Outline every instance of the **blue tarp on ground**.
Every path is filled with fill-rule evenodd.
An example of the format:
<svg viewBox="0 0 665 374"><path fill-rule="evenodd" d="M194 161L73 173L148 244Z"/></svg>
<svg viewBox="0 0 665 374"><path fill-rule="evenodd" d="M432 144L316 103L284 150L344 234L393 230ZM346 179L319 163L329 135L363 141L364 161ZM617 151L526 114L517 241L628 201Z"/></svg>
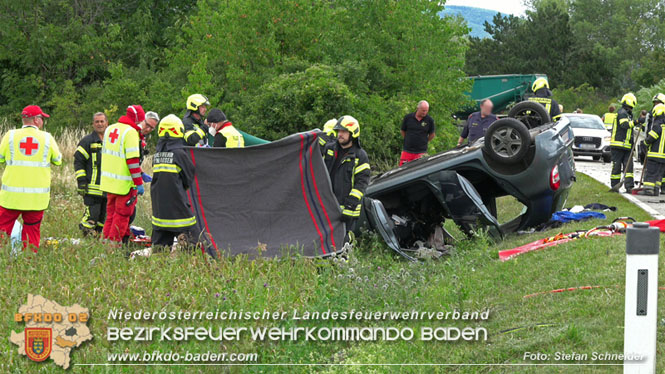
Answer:
<svg viewBox="0 0 665 374"><path fill-rule="evenodd" d="M553 213L552 217L550 221L554 221L559 222L566 223L574 221L581 221L594 218L606 219L606 216L602 213L590 211L584 211L577 213L570 212L566 211L558 211Z"/></svg>

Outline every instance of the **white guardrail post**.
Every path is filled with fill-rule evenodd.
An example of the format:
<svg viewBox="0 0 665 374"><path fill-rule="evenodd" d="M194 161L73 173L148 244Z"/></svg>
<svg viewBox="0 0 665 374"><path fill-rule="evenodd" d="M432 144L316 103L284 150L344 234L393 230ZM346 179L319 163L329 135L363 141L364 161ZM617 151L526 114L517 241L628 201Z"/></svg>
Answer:
<svg viewBox="0 0 665 374"><path fill-rule="evenodd" d="M660 232L658 228L651 227L646 223L636 223L631 227L627 229L626 250L625 320L624 333L624 373L636 374L655 373L656 359L657 301L658 291L658 260L659 254ZM633 360L640 355L642 360Z"/></svg>

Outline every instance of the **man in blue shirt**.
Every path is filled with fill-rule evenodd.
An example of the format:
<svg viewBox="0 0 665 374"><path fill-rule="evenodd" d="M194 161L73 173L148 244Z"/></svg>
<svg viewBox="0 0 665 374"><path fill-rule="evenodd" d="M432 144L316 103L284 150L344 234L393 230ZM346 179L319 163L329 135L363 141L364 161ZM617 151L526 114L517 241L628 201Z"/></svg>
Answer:
<svg viewBox="0 0 665 374"><path fill-rule="evenodd" d="M461 146L464 140L468 138L468 144L471 144L478 139L484 137L486 130L497 118L493 113L492 115L493 104L490 99L484 99L480 104L480 111L472 113L468 118L467 122L463 129L457 145Z"/></svg>

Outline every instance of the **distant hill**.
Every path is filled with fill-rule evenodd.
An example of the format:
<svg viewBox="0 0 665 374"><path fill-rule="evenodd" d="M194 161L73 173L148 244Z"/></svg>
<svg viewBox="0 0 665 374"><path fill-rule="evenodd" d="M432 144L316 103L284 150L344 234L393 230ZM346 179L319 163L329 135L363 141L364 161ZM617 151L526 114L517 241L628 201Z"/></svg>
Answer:
<svg viewBox="0 0 665 374"><path fill-rule="evenodd" d="M492 24L492 20L497 11L487 9L464 6L447 5L443 11L438 14L443 17L443 16L452 15L450 16L461 15L466 20L471 30L470 36L485 38L490 36L484 29L484 22L486 21Z"/></svg>

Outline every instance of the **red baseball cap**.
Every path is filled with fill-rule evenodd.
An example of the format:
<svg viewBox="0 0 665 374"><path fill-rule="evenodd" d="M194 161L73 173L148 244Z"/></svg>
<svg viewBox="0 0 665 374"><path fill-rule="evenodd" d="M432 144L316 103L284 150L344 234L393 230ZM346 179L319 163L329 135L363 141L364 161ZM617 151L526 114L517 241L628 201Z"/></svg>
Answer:
<svg viewBox="0 0 665 374"><path fill-rule="evenodd" d="M28 118L33 117L38 115L42 115L44 117L50 117L48 114L44 113L40 107L36 105L29 105L24 108L21 114L22 118Z"/></svg>

